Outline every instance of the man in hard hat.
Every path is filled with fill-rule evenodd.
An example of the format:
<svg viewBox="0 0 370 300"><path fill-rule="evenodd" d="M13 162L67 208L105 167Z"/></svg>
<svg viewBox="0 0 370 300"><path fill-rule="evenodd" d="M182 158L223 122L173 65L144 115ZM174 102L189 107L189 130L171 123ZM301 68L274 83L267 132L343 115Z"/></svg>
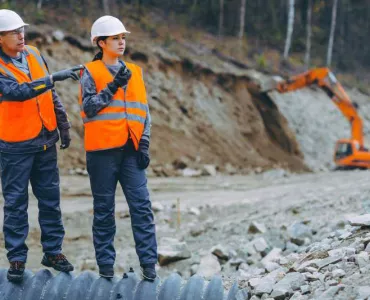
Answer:
<svg viewBox="0 0 370 300"><path fill-rule="evenodd" d="M103 16L95 21L91 29L91 41L101 49L93 61L86 64L81 79L81 91L79 103L84 110L80 112L84 123L84 135L87 165L93 197L94 214L93 229L93 240L100 277L113 278L116 255L114 244L114 239L116 231L115 218L115 195L117 183L121 185L129 207L132 227L136 250L144 279L151 281L156 280L157 246L154 219L150 200L145 171L150 162L149 151L150 130L151 122L142 70L138 65L120 60L125 50L125 39L128 32L120 20L112 16Z"/></svg>
<svg viewBox="0 0 370 300"><path fill-rule="evenodd" d="M59 140L58 129L61 137L61 149L69 148L70 140L69 131L70 125L66 112L54 88L54 83L70 78L78 80L78 76L71 69L49 74L47 65L37 48L25 45L24 34L24 29L26 25L18 14L10 10L2 9L0 13L0 146L1 180L4 199L4 221L3 230L7 255L10 265L7 276L10 281L18 282L22 280L26 262L28 249L25 243L29 230L27 209L28 205L28 183L31 182L32 190L38 201L39 213L38 217L41 229L41 243L43 248L44 256L41 263L56 270L68 272L74 270L72 266L61 252L64 235L60 206L59 173L58 174L56 142Z"/></svg>

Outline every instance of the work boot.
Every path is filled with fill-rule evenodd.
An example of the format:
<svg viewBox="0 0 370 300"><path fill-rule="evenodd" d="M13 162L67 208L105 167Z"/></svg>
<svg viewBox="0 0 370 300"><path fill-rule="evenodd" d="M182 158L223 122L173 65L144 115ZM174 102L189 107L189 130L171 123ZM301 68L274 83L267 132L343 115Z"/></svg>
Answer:
<svg viewBox="0 0 370 300"><path fill-rule="evenodd" d="M153 282L156 278L157 277L155 268L155 264L146 264L142 265L141 264L142 276L144 280Z"/></svg>
<svg viewBox="0 0 370 300"><path fill-rule="evenodd" d="M7 277L9 281L16 283L22 282L25 269L25 264L24 262L16 261L12 261L14 262L10 262L10 266L7 273Z"/></svg>
<svg viewBox="0 0 370 300"><path fill-rule="evenodd" d="M44 254L43 258L42 259L41 264L47 267L51 267L58 271L65 272L70 272L74 270L73 266L67 259L63 254L52 255Z"/></svg>
<svg viewBox="0 0 370 300"><path fill-rule="evenodd" d="M114 267L111 265L102 265L100 266L99 267L99 274L100 276L105 278L110 279L114 277Z"/></svg>

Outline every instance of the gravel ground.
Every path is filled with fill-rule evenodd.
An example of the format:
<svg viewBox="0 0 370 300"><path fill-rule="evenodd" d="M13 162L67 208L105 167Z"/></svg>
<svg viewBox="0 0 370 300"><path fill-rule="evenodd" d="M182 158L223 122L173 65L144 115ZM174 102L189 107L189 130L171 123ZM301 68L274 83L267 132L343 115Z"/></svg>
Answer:
<svg viewBox="0 0 370 300"><path fill-rule="evenodd" d="M151 178L149 182L156 219L159 245L161 257L165 258L167 254L164 248L171 244L163 238L171 238L176 245L174 249L180 251L176 259L184 258L158 267L159 276L165 277L172 272L179 272L185 279L196 273L208 278L215 274L222 274L227 288L232 281L238 281L240 287L248 289L250 298L253 294L258 299L266 299L268 293L258 293L249 281L255 277L260 280L270 275L278 267L288 268L282 263L288 263L311 250L316 251L320 245L329 244L331 249L345 247L334 242L347 240L339 237L359 229L362 237L366 237L367 228L349 227L347 218L370 212L370 195L368 185L370 178L370 171L326 172L298 175L279 170L275 170L256 175L244 176L221 176L194 178ZM76 266L76 274L87 269L96 270L95 260L91 237L92 210L88 179L85 177L67 176L62 178L63 201L62 206L66 235L64 251ZM138 263L134 248L128 211L122 192L118 190L117 205L117 229L116 244L117 254L116 269L117 275L131 267L138 268ZM342 293L353 295L358 292L358 285L366 286L368 273L360 268L367 268L368 256L362 253L366 246L365 241L363 246L346 256L346 263L353 261L351 267L341 265L333 269L345 269L345 275L340 275L342 287L337 290L335 297ZM34 271L40 270L41 248L39 244L40 233L38 228L36 200L31 196L29 209L30 231L27 243L30 248L27 267ZM326 274L322 285L310 283L319 281L304 274L305 283L309 279L310 292L300 296L314 298L336 285L332 281L325 285L334 276ZM280 256L289 258L287 262L283 259L274 265L265 266L266 258L273 249L279 249ZM0 236L0 262L3 267L7 266L4 248L3 236ZM181 222L179 227L176 204L179 200ZM281 270L284 274L294 273L290 268ZM352 274L357 274L358 280L350 281ZM322 273L310 269L317 278ZM360 267L355 263L360 260L365 262ZM324 239L334 234L329 243ZM273 285L281 278L275 277Z"/></svg>

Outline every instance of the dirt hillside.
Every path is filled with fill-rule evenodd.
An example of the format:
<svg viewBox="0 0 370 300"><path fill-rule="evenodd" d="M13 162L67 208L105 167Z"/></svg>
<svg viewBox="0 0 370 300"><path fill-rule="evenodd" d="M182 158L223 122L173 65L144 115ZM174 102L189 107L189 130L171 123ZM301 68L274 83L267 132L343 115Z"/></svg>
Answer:
<svg viewBox="0 0 370 300"><path fill-rule="evenodd" d="M254 96L256 87L247 70L240 69L225 59L212 54L208 50L178 43L172 44L170 48L150 43L150 38L144 43L140 40L129 40L124 59L138 64L143 68L148 98L152 116L152 139L151 146L152 162L149 174L162 176L182 174L189 168L201 170L205 164L213 164L218 171L231 173L282 167L295 171L307 171L302 155L292 130L283 116L272 101ZM34 27L33 31L28 31L28 42L39 47L46 59L51 72L92 60L94 51L88 41L48 27ZM77 168L84 168L85 158L82 139L83 129L79 114L79 107L77 102L78 84L71 82L63 82L57 84L57 90L66 107L73 125L73 142L69 150L61 153L61 167L64 172Z"/></svg>

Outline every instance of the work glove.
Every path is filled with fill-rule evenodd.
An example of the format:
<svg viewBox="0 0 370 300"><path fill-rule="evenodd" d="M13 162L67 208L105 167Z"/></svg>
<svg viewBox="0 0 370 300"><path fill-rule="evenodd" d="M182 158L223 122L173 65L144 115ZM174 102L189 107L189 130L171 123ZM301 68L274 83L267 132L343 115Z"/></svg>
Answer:
<svg viewBox="0 0 370 300"><path fill-rule="evenodd" d="M61 142L60 149L65 150L63 149L67 149L70 145L71 140L69 132L69 129L62 129L61 131L60 129L60 134Z"/></svg>
<svg viewBox="0 0 370 300"><path fill-rule="evenodd" d="M51 74L53 83L54 82L59 81L63 81L70 78L77 81L79 78L77 74L74 72L76 71L73 67L72 69L68 69L56 72Z"/></svg>
<svg viewBox="0 0 370 300"><path fill-rule="evenodd" d="M110 91L114 94L116 93L119 87L123 87L127 85L130 78L131 78L132 74L130 70L124 65L118 70L112 82L108 83L108 87Z"/></svg>
<svg viewBox="0 0 370 300"><path fill-rule="evenodd" d="M139 168L142 169L146 169L149 165L150 161L149 150L149 141L145 140L140 140L139 145L137 160Z"/></svg>

